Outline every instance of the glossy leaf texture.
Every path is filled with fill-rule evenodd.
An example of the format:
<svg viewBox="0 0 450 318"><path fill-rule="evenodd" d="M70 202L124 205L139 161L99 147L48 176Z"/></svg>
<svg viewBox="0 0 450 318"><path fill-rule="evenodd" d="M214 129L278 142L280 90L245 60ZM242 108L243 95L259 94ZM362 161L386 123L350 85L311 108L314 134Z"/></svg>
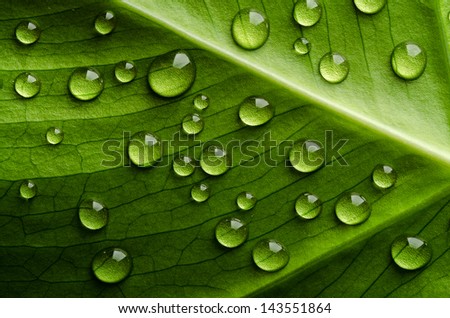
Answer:
<svg viewBox="0 0 450 318"><path fill-rule="evenodd" d="M361 31L358 35L359 41L347 44L353 74L342 83L333 86L320 80L316 64L327 47L326 36L315 42L317 52L302 60L293 52L292 43L301 33L290 17L293 3L280 1L279 9L264 8L271 24L271 34L266 44L257 51L248 52L235 48L230 35L230 22L239 7L232 2L154 1L140 11L121 2L97 2L85 0L72 4L62 1L39 3L21 1L19 5L5 5L0 17L0 47L5 57L0 67L1 88L0 93L0 296L11 297L235 297L263 295L276 296L280 287L284 288L288 296L322 296L318 288L298 289L295 284L314 271L307 282L311 286L333 281L347 264L344 255L371 237L364 254L349 271L350 280L361 271L369 256L383 255L378 279L353 287L351 296L397 296L393 291L408 279L419 288L423 282L418 274L399 271L387 258L390 236L383 240L383 231L421 230L407 227L419 216L418 224L426 224L431 212L420 218L423 211L435 211L437 226L428 239L445 256L445 248L441 239L448 230L448 208L441 208L449 190L450 169L448 163L434 147L446 145L448 128L448 73L438 64L447 65L443 42L430 35L438 26L434 19L418 34L429 55L427 70L418 81L407 83L400 80L378 59L393 46L388 38L372 65L365 60L361 40L373 41ZM150 89L147 78L149 66L158 56L180 49L188 53L196 63L196 80L187 92L175 98L161 98ZM179 177L172 170L171 161L182 152L199 161L203 144L214 140L230 146L231 168L221 176L209 176L198 167L190 177ZM118 246L129 253L133 261L132 273L119 284L107 284L97 281L91 269L92 259L101 249ZM346 144L328 153L325 167L306 175L291 168L286 156L292 141L304 138L317 140L331 149L342 140ZM152 168L143 169L129 164L126 146L131 135L144 130L157 134L164 143L162 162ZM356 191L364 195L372 206L372 216L359 226L343 226L334 215L334 206L338 197L346 191ZM290 261L284 269L274 273L263 272L253 264L251 250L262 238L273 238L283 243L290 252ZM77 67L93 67L103 75L105 86L100 96L89 101L79 101L69 94L69 76ZM215 225L225 217L238 217L248 223L249 235L245 244L233 249L223 248L214 237ZM275 115L268 123L257 127L246 126L238 119L239 103L251 96L261 96L274 106ZM86 199L101 201L109 210L108 225L97 231L86 230L79 222L78 206ZM209 97L209 106L202 113L205 128L194 137L180 133L183 117L194 112L193 100L200 93ZM317 194L324 203L322 213L314 220L299 220L294 208L296 197L307 191ZM371 180L372 169L379 163L390 163L399 174L394 188L382 191L374 187ZM31 72L41 79L41 90L36 97L25 99L14 92L14 80L21 72ZM21 20L34 20L42 29L39 41L25 47L14 39L14 28ZM96 16L107 9L114 11L118 24L110 34L100 36L93 27ZM115 64L125 60L134 61L137 71L136 78L127 84L114 79ZM192 185L207 182L212 192L204 203L193 202L190 195ZM241 211L236 204L237 194L249 190L258 200L253 210ZM37 195L28 201L19 197L19 188L24 180L32 180L37 186ZM51 127L60 127L64 133L64 140L56 145L46 143L46 132ZM419 10L415 1L409 14L418 13L417 20L436 16L438 6ZM445 296L445 290L433 288L434 280L430 279L420 296ZM334 7L344 22L350 5L342 5L338 11L331 1L323 1L329 17ZM434 262L422 272L437 278L443 269ZM200 34L211 41L223 40L221 52L199 39ZM380 132L378 122L382 117L396 133ZM294 31L292 41L281 37L286 25ZM342 283L338 279L328 296L346 296L335 287ZM337 25L324 27L325 16L315 30L324 33ZM181 28L167 27L172 16L177 16ZM331 260L340 266L334 272L323 267ZM243 153L238 150L254 140L257 146ZM419 139L432 135L437 138L425 146ZM239 6L261 6L260 2L241 2ZM369 95L377 112L362 100ZM295 83L292 64L299 68ZM385 294L381 286L386 280L389 287ZM369 18L356 13L360 23ZM191 22L188 27L180 24L189 18ZM353 107L359 103L361 117ZM383 273L382 265L393 269ZM398 275L393 281L386 274ZM410 112L402 108L410 104Z"/></svg>

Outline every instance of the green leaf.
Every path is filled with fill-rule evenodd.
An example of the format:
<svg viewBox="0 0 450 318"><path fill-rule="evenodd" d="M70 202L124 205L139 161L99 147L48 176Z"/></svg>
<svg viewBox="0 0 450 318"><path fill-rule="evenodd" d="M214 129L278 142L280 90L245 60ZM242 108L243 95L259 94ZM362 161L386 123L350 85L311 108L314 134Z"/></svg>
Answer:
<svg viewBox="0 0 450 318"><path fill-rule="evenodd" d="M285 288L287 296L316 295L342 273L347 260L341 257L380 231L370 243L349 273L352 282L370 258L388 254L392 236L382 237L383 231L404 231L422 210L436 211L436 229L420 233L437 249L431 265L422 272L408 273L397 269L387 257L378 265L393 269L371 273L371 281L350 285L352 296L402 296L401 284L409 279L417 294L425 282L420 273L428 273L429 281L444 274L439 255L446 252L441 238L448 229L448 208L439 209L450 188L449 147L448 64L443 2L434 2L431 7L399 0L371 18L358 13L347 1L322 1L327 11L317 26L302 30L291 20L292 1L280 1L276 4L247 1L234 2L158 1L97 2L84 0L72 5L62 1L43 3L22 0L19 5L4 4L0 15L1 49L5 57L0 67L0 227L0 296L23 297L189 297L278 295L278 288ZM197 73L193 87L179 98L161 98L150 90L147 80L148 67L156 57L179 48L187 51L196 63ZM192 177L176 177L170 164L178 153L189 153L199 160L202 143L214 140L230 146L232 166L224 176L210 177L198 167ZM265 12L272 26L269 41L260 50L249 52L237 48L230 37L230 22L240 7L254 7ZM422 77L412 83L398 79L390 69L389 57L395 43L413 36L428 52L428 65ZM328 153L325 167L311 174L301 174L288 165L286 154L292 142L302 138L318 140L330 150L340 140L348 140L339 152ZM100 249L118 246L129 252L134 262L130 276L118 284L107 285L96 280L91 269L92 258ZM150 170L127 165L126 146L129 136L143 130L155 132L165 144L162 162ZM272 274L257 269L251 258L252 247L263 237L280 240L290 251L290 263L283 269ZM362 193L372 205L372 214L368 221L355 227L341 224L334 215L335 200L346 190ZM97 99L84 102L71 97L66 83L76 67L95 67L104 75L105 89ZM332 85L323 81L317 71L317 62L331 47L349 58L352 72L342 84ZM234 216L248 222L250 234L244 245L234 249L222 248L214 238L214 228L222 218ZM245 126L238 118L239 104L248 96L262 96L275 106L275 117L260 127ZM76 210L83 199L97 199L109 208L109 224L98 232L82 228ZM200 92L210 97L210 106L202 113L206 128L195 138L179 138L182 118L194 110L192 99ZM316 193L324 203L322 214L315 220L300 221L294 210L295 199L304 191ZM384 192L374 188L371 179L372 168L381 162L393 165L399 176L395 187ZM14 92L14 78L25 70L38 76L43 84L38 96L26 100ZM14 27L25 18L35 21L43 30L38 42L27 47L14 40ZM114 10L119 23L110 35L97 35L92 25L96 15L106 9ZM123 60L134 60L138 71L136 80L122 85L114 77L114 64ZM291 45L303 32L314 44L309 58L296 56ZM190 198L190 188L201 181L211 187L210 200L198 204ZM254 209L240 212L235 201L241 191L250 191L259 199ZM39 194L27 201L19 197L19 186L28 178L35 182ZM52 126L62 127L65 139L58 145L46 144L45 133ZM345 296L338 279L325 296ZM239 152L239 147L250 141L259 142L252 152ZM322 269L330 259L340 266L337 270ZM445 288L435 294L423 290L423 296L445 296ZM306 281L311 288L297 289L293 283ZM115 152L106 152L108 145L118 145ZM270 135L274 148L264 143ZM308 281L304 276L316 272Z"/></svg>

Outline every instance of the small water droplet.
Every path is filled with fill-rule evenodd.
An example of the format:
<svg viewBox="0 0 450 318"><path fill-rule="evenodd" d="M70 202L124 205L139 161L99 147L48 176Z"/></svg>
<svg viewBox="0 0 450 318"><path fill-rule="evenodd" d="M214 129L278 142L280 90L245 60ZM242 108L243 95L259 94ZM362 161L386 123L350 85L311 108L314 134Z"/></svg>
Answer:
<svg viewBox="0 0 450 318"><path fill-rule="evenodd" d="M231 30L234 41L241 47L248 50L254 50L260 48L267 41L269 34L269 22L264 14L254 9L241 9L235 16L233 20Z"/></svg>
<svg viewBox="0 0 450 318"><path fill-rule="evenodd" d="M372 174L372 179L376 187L383 189L386 189L392 187L395 183L397 179L397 174L395 170L390 166L388 165L380 164L375 167Z"/></svg>
<svg viewBox="0 0 450 318"><path fill-rule="evenodd" d="M157 57L151 64L148 75L148 81L151 88L154 92L163 97L175 97L187 92L194 82L196 74L196 68L195 64L187 52L181 51L173 51Z"/></svg>
<svg viewBox="0 0 450 318"><path fill-rule="evenodd" d="M423 240L417 237L411 236L401 236L394 240L391 247L391 255L395 263L400 267L407 270L414 270L419 269L423 267L428 264L432 257L432 250L430 246Z"/></svg>
<svg viewBox="0 0 450 318"><path fill-rule="evenodd" d="M248 229L244 222L236 218L225 218L218 223L215 230L215 235L218 242L223 246L229 248L234 248L239 246L243 244L246 240L248 236Z"/></svg>
<svg viewBox="0 0 450 318"><path fill-rule="evenodd" d="M150 132L146 131L140 131L132 136L128 145L128 154L130 159L136 166L141 167L150 167L155 165L162 157L162 146L159 137Z"/></svg>
<svg viewBox="0 0 450 318"><path fill-rule="evenodd" d="M27 72L23 72L16 77L14 85L15 89L16 92L21 96L25 98L30 98L36 96L39 92L41 88L41 82L39 78L33 74Z"/></svg>
<svg viewBox="0 0 450 318"><path fill-rule="evenodd" d="M248 97L240 104L239 111L239 116L242 122L247 125L252 126L258 126L263 124L267 122L273 118L274 112L274 108L266 99L259 97Z"/></svg>
<svg viewBox="0 0 450 318"><path fill-rule="evenodd" d="M181 155L173 160L173 169L176 174L183 177L191 175L195 170L195 164L194 160L190 157L185 155Z"/></svg>
<svg viewBox="0 0 450 318"><path fill-rule="evenodd" d="M76 98L84 101L91 100L95 98L100 95L103 90L104 86L104 80L102 75L98 71L93 68L82 67L75 70L72 74L69 80L69 89L72 95Z"/></svg>
<svg viewBox="0 0 450 318"><path fill-rule="evenodd" d="M386 3L386 0L354 0L354 3L357 8L362 12L366 14L374 14L382 10Z"/></svg>
<svg viewBox="0 0 450 318"><path fill-rule="evenodd" d="M197 110L205 110L209 105L209 97L203 94L199 94L194 98L193 102L194 106Z"/></svg>
<svg viewBox="0 0 450 318"><path fill-rule="evenodd" d="M336 203L335 210L336 215L339 220L344 223L348 225L355 225L360 224L366 221L369 217L371 213L371 209L370 205L365 198L361 195L357 193L353 192L349 192L343 194Z"/></svg>
<svg viewBox="0 0 450 318"><path fill-rule="evenodd" d="M17 40L23 44L27 45L35 43L39 38L41 33L41 29L40 28L35 22L29 21L21 21L17 26L15 30L15 33Z"/></svg>
<svg viewBox="0 0 450 318"><path fill-rule="evenodd" d="M88 199L83 201L82 201L79 207L79 218L83 226L88 229L93 230L98 230L106 226L108 219L108 215L109 213L107 208L101 203L97 201Z"/></svg>
<svg viewBox="0 0 450 318"><path fill-rule="evenodd" d="M296 52L297 53L301 55L305 55L309 53L311 48L311 44L306 38L302 37L303 38L298 38L294 43L294 49Z"/></svg>
<svg viewBox="0 0 450 318"><path fill-rule="evenodd" d="M185 133L189 135L192 135L200 133L203 130L204 126L204 122L201 116L197 114L191 114L185 116L182 121L182 128Z"/></svg>
<svg viewBox="0 0 450 318"><path fill-rule="evenodd" d="M296 141L289 153L289 159L293 167L298 171L306 173L314 171L318 169L325 163L324 155L325 157L324 150L321 144L311 140L302 140L304 139Z"/></svg>
<svg viewBox="0 0 450 318"><path fill-rule="evenodd" d="M22 198L27 199L31 199L35 196L37 192L37 188L36 184L32 181L31 180L27 180L22 183L19 189L20 194Z"/></svg>
<svg viewBox="0 0 450 318"><path fill-rule="evenodd" d="M122 83L126 83L130 82L136 77L137 73L137 71L134 62L130 61L122 61L118 63L117 63L114 70L115 76L118 81Z"/></svg>
<svg viewBox="0 0 450 318"><path fill-rule="evenodd" d="M191 196L193 200L200 203L206 201L209 197L210 193L210 189L209 186L203 183L199 184L197 184L192 187L191 190Z"/></svg>
<svg viewBox="0 0 450 318"><path fill-rule="evenodd" d="M106 35L112 32L116 26L116 17L115 15L112 11L108 10L107 11L100 13L96 18L94 24L95 29L98 33L102 35Z"/></svg>
<svg viewBox="0 0 450 318"><path fill-rule="evenodd" d="M252 193L248 192L241 192L237 197L236 202L238 206L241 210L249 210L253 208L256 204L257 203L257 199Z"/></svg>
<svg viewBox="0 0 450 318"><path fill-rule="evenodd" d="M307 219L307 220L316 218L322 210L322 203L318 196L307 192L301 194L297 199L295 205L295 209L298 215L303 219Z"/></svg>
<svg viewBox="0 0 450 318"><path fill-rule="evenodd" d="M255 263L259 268L265 271L272 272L277 271L281 269L287 265L289 261L289 254L286 248L279 242L275 240L271 239L266 239L258 242L253 249L252 255Z"/></svg>
<svg viewBox="0 0 450 318"><path fill-rule="evenodd" d="M293 16L296 22L302 26L306 27L315 25L320 19L322 14L322 6L318 0L298 0L295 5L293 12Z"/></svg>
<svg viewBox="0 0 450 318"><path fill-rule="evenodd" d="M350 66L346 58L340 54L335 52L331 52L326 54L321 58L319 66L319 70L321 75L327 82L332 83L339 83L345 80L349 72Z"/></svg>
<svg viewBox="0 0 450 318"><path fill-rule="evenodd" d="M413 80L419 78L423 73L425 69L427 63L427 59L426 54L422 47L415 43L407 41L399 44L395 47L392 53L391 58L391 62L392 68L396 75L406 80Z"/></svg>
<svg viewBox="0 0 450 318"><path fill-rule="evenodd" d="M61 128L55 127L51 127L47 130L46 134L46 138L48 143L55 145L61 143L64 137L64 134Z"/></svg>
<svg viewBox="0 0 450 318"><path fill-rule="evenodd" d="M96 277L101 281L107 283L117 283L121 281L127 277L131 271L132 263L131 257L129 255L126 251L120 248L106 248L95 255L92 262L92 269Z"/></svg>
<svg viewBox="0 0 450 318"><path fill-rule="evenodd" d="M203 151L200 162L200 165L204 172L210 175L217 176L222 174L226 172L229 168L230 164L228 156L226 151L222 147L214 145L207 146Z"/></svg>

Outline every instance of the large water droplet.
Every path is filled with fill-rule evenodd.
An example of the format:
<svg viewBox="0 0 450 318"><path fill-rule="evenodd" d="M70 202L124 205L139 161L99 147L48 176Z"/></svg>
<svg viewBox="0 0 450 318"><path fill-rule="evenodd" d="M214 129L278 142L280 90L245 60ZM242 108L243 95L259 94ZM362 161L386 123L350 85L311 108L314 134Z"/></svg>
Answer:
<svg viewBox="0 0 450 318"><path fill-rule="evenodd" d="M46 135L46 139L48 143L55 145L61 143L64 137L64 134L61 128L55 127L51 127L47 130Z"/></svg>
<svg viewBox="0 0 450 318"><path fill-rule="evenodd" d="M15 30L15 34L18 41L22 43L27 45L35 43L39 38L41 33L41 29L40 28L35 22L27 21L21 21L17 26Z"/></svg>
<svg viewBox="0 0 450 318"><path fill-rule="evenodd" d="M203 130L204 126L204 122L201 116L197 114L191 114L185 116L182 121L182 128L185 133L189 135L192 135L200 133Z"/></svg>
<svg viewBox="0 0 450 318"><path fill-rule="evenodd" d="M385 6L386 2L386 0L354 0L354 3L357 8L362 12L368 14L374 14L380 11Z"/></svg>
<svg viewBox="0 0 450 318"><path fill-rule="evenodd" d="M201 111L205 109L209 106L209 98L207 95L201 94L199 94L194 98L193 103L195 108Z"/></svg>
<svg viewBox="0 0 450 318"><path fill-rule="evenodd" d="M322 210L322 203L318 196L307 192L301 194L297 199L295 205L295 209L297 213L301 218L306 219L311 219L315 218L319 215Z"/></svg>
<svg viewBox="0 0 450 318"><path fill-rule="evenodd" d="M83 67L75 70L72 74L69 80L69 89L72 95L77 99L85 101L93 99L100 95L103 90L104 86L104 81L103 77L96 69Z"/></svg>
<svg viewBox="0 0 450 318"><path fill-rule="evenodd" d="M247 97L240 105L239 112L239 116L243 123L250 126L258 126L263 124L269 121L273 117L274 113L274 108L266 99L259 97Z"/></svg>
<svg viewBox="0 0 450 318"><path fill-rule="evenodd" d="M214 145L207 146L203 151L200 162L200 165L204 172L210 175L216 176L225 173L229 168L230 164L228 156L226 151L222 147Z"/></svg>
<svg viewBox="0 0 450 318"><path fill-rule="evenodd" d="M209 197L210 193L210 189L209 186L203 183L199 184L197 184L192 187L191 190L191 196L194 201L198 202L202 202L206 201Z"/></svg>
<svg viewBox="0 0 450 318"><path fill-rule="evenodd" d="M272 239L259 241L254 248L252 253L253 259L256 265L261 269L265 271L273 272L281 269L286 266L289 261L289 254L287 250L281 243L277 241Z"/></svg>
<svg viewBox="0 0 450 318"><path fill-rule="evenodd" d="M173 51L157 57L152 63L149 70L148 79L149 84L152 90L159 95L165 97L173 97L181 95L191 87L194 82L196 74L196 68L194 63L190 56L185 51Z"/></svg>
<svg viewBox="0 0 450 318"><path fill-rule="evenodd" d="M349 192L343 194L338 200L335 207L335 211L336 215L340 221L348 225L356 225L362 223L368 219L371 213L371 209L370 205L365 198L361 195L357 193L353 192Z"/></svg>
<svg viewBox="0 0 450 318"><path fill-rule="evenodd" d="M264 14L254 9L243 9L236 14L233 20L231 29L232 37L237 44L244 49L251 50L257 49L264 45L269 35L269 22Z"/></svg>
<svg viewBox="0 0 450 318"><path fill-rule="evenodd" d="M298 38L294 43L294 49L296 52L297 53L301 55L305 55L309 53L311 48L311 44L306 38L302 37L303 38Z"/></svg>
<svg viewBox="0 0 450 318"><path fill-rule="evenodd" d="M112 32L116 26L116 19L115 15L112 11L108 10L104 12L99 14L96 18L94 24L95 29L99 34L104 35L108 34Z"/></svg>
<svg viewBox="0 0 450 318"><path fill-rule="evenodd" d="M425 51L423 50L421 46L415 43L407 41L399 44L395 47L392 53L391 58L391 63L393 71L400 77L406 80L413 80L419 78L423 73L425 69L427 63L427 59Z"/></svg>
<svg viewBox="0 0 450 318"><path fill-rule="evenodd" d="M22 198L27 199L29 199L34 198L37 192L37 188L36 184L32 181L31 180L27 180L22 183L19 189L19 192Z"/></svg>
<svg viewBox="0 0 450 318"><path fill-rule="evenodd" d="M346 58L340 54L335 52L331 52L326 54L321 58L319 66L319 70L321 75L327 82L332 83L339 83L346 79L349 72L350 66Z"/></svg>
<svg viewBox="0 0 450 318"><path fill-rule="evenodd" d="M325 154L322 145L317 142L310 140L298 140L291 149L289 153L289 159L293 167L298 171L307 173L314 171L318 169L323 165L325 160L324 158Z"/></svg>
<svg viewBox="0 0 450 318"><path fill-rule="evenodd" d="M252 193L248 192L241 192L237 197L236 202L238 206L241 210L249 210L253 208L256 204L257 203L257 199Z"/></svg>
<svg viewBox="0 0 450 318"><path fill-rule="evenodd" d="M20 74L16 77L14 85L15 89L16 92L21 96L25 98L30 98L35 96L39 93L41 86L41 82L38 77L33 74L26 72Z"/></svg>
<svg viewBox="0 0 450 318"><path fill-rule="evenodd" d="M173 160L173 169L176 174L183 177L191 175L195 170L195 164L194 160L190 157L185 155L181 155Z"/></svg>
<svg viewBox="0 0 450 318"><path fill-rule="evenodd" d="M132 136L128 145L128 154L130 159L136 166L141 167L150 167L155 165L162 157L162 146L159 137L150 132L144 131L140 131Z"/></svg>
<svg viewBox="0 0 450 318"><path fill-rule="evenodd" d="M88 199L81 202L79 209L79 218L83 226L88 229L93 230L98 230L106 226L108 219L108 215L109 213L107 208L101 203L97 201Z"/></svg>
<svg viewBox="0 0 450 318"><path fill-rule="evenodd" d="M419 238L411 236L401 236L394 240L391 247L391 255L395 263L400 267L404 269L410 270L414 270L419 269L423 267L428 264L432 257L432 250L430 246L423 240Z"/></svg>
<svg viewBox="0 0 450 318"><path fill-rule="evenodd" d="M322 13L322 7L319 0L298 0L295 5L293 12L293 16L296 22L301 25L306 27L311 26L315 24L320 20Z"/></svg>
<svg viewBox="0 0 450 318"><path fill-rule="evenodd" d="M215 231L216 238L219 243L225 247L234 248L243 244L246 240L248 236L248 229L244 222L236 218L227 218L220 221L217 225Z"/></svg>
<svg viewBox="0 0 450 318"><path fill-rule="evenodd" d="M372 174L372 179L376 187L383 189L386 189L392 187L395 183L397 179L397 174L396 172L391 166L383 164L380 164L375 167Z"/></svg>
<svg viewBox="0 0 450 318"><path fill-rule="evenodd" d="M131 257L129 255L125 250L118 248L106 248L95 255L92 264L92 269L96 277L101 281L107 283L116 283L121 281L127 277L131 271L132 263Z"/></svg>
<svg viewBox="0 0 450 318"><path fill-rule="evenodd" d="M118 63L117 63L115 67L115 76L118 81L122 83L126 83L130 82L136 77L137 71L134 62L130 61L122 61Z"/></svg>

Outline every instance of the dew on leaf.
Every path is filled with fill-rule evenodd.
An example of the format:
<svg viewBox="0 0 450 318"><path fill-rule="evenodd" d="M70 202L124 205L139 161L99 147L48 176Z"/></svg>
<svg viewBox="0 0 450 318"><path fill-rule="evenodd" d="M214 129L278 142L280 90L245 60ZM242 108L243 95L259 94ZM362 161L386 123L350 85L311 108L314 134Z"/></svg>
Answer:
<svg viewBox="0 0 450 318"><path fill-rule="evenodd" d="M229 248L234 248L239 246L243 244L246 240L248 236L248 228L245 223L237 218L225 218L220 221L217 225L215 229L215 235L218 242L223 246Z"/></svg>
<svg viewBox="0 0 450 318"><path fill-rule="evenodd" d="M237 44L244 49L249 50L254 50L260 48L267 41L269 34L269 22L264 14L254 9L243 9L236 14L233 20L231 29L232 37Z"/></svg>
<svg viewBox="0 0 450 318"><path fill-rule="evenodd" d="M29 180L25 180L21 185L19 189L20 196L25 199L30 199L34 198L37 192L37 188L36 184L33 181Z"/></svg>
<svg viewBox="0 0 450 318"><path fill-rule="evenodd" d="M215 145L208 145L203 151L201 156L200 165L204 172L208 174L213 176L217 176L225 173L229 169L230 165L229 158L226 151L222 147Z"/></svg>
<svg viewBox="0 0 450 318"><path fill-rule="evenodd" d="M132 260L128 253L124 250L120 248L106 248L94 256L92 263L92 269L96 277L101 281L107 283L117 283L121 281L126 278L129 274L131 270L132 266Z"/></svg>
<svg viewBox="0 0 450 318"><path fill-rule="evenodd" d="M392 53L391 58L391 65L393 70L396 75L403 79L408 80L413 80L419 78L423 73L426 67L427 61L426 53L422 47L418 44L409 41L398 44L395 48Z"/></svg>
<svg viewBox="0 0 450 318"><path fill-rule="evenodd" d="M203 183L202 183L194 185L191 189L191 196L193 200L200 203L206 201L209 197L210 193L210 189L208 185Z"/></svg>
<svg viewBox="0 0 450 318"><path fill-rule="evenodd" d="M199 133L203 130L204 126L204 122L201 116L197 114L191 114L185 116L182 121L182 129L186 134L190 135L194 135Z"/></svg>
<svg viewBox="0 0 450 318"><path fill-rule="evenodd" d="M17 40L23 44L27 45L35 43L39 38L41 33L41 29L40 28L35 22L29 21L22 21L16 26L15 33Z"/></svg>
<svg viewBox="0 0 450 318"><path fill-rule="evenodd" d="M274 107L266 99L259 97L248 97L240 104L239 109L239 116L242 122L247 125L252 126L258 126L264 124L274 117Z"/></svg>
<svg viewBox="0 0 450 318"><path fill-rule="evenodd" d="M308 192L303 192L297 199L295 205L295 209L298 215L303 219L311 219L315 218L319 215L322 210L322 203L318 196L315 195Z"/></svg>
<svg viewBox="0 0 450 318"><path fill-rule="evenodd" d="M177 157L176 157L173 162L173 169L175 173L179 176L184 177L191 175L195 170L195 164L194 160L190 157L185 155L181 155Z"/></svg>
<svg viewBox="0 0 450 318"><path fill-rule="evenodd" d="M163 97L175 97L187 92L194 82L196 74L196 65L186 51L173 51L157 57L151 64L148 75L148 81L151 88L155 93Z"/></svg>
<svg viewBox="0 0 450 318"><path fill-rule="evenodd" d="M246 192L242 192L237 196L236 201L236 202L238 206L241 210L249 210L253 208L256 204L257 203L257 199L252 193L248 192L244 191Z"/></svg>
<svg viewBox="0 0 450 318"><path fill-rule="evenodd" d="M391 248L391 255L395 263L400 267L407 270L414 270L422 268L429 263L432 257L432 250L430 246L423 240L417 237L411 236L400 236L393 241Z"/></svg>
<svg viewBox="0 0 450 318"><path fill-rule="evenodd" d="M358 10L366 14L374 14L382 10L386 3L386 0L354 0L354 3Z"/></svg>
<svg viewBox="0 0 450 318"><path fill-rule="evenodd" d="M345 80L348 75L350 67L349 63L346 58L342 55L335 52L331 52L324 55L321 59L319 63L319 70L321 75L327 82L335 84L335 83L339 83Z"/></svg>
<svg viewBox="0 0 450 318"><path fill-rule="evenodd" d="M141 167L150 167L155 165L162 157L162 146L159 137L152 133L147 131L140 131L133 135L130 140L128 146L128 154L130 159L136 166Z"/></svg>
<svg viewBox="0 0 450 318"><path fill-rule="evenodd" d="M81 223L85 228L92 230L98 230L106 226L108 219L108 215L109 213L107 208L101 203L95 200L87 199L81 202L79 206L78 212Z"/></svg>
<svg viewBox="0 0 450 318"><path fill-rule="evenodd" d="M197 94L193 100L193 104L196 109L200 111L205 110L209 105L209 98L207 95L201 94Z"/></svg>
<svg viewBox="0 0 450 318"><path fill-rule="evenodd" d="M347 192L340 196L336 203L335 208L335 212L338 219L343 223L349 225L356 225L360 224L364 222L370 217L371 211L371 206L367 201L364 196L354 192Z"/></svg>
<svg viewBox="0 0 450 318"><path fill-rule="evenodd" d="M322 13L322 7L319 0L298 0L294 6L293 16L296 22L302 26L308 27L316 24L320 20Z"/></svg>
<svg viewBox="0 0 450 318"><path fill-rule="evenodd" d="M35 75L31 73L25 72L23 72L16 77L14 84L15 91L21 96L25 98L30 98L35 96L40 92L41 86L41 82L39 78Z"/></svg>
<svg viewBox="0 0 450 318"><path fill-rule="evenodd" d="M372 173L372 179L376 187L380 188L381 189L386 189L392 187L395 183L397 179L397 174L395 170L391 166L384 164L378 164L374 169Z"/></svg>
<svg viewBox="0 0 450 318"><path fill-rule="evenodd" d="M104 81L103 77L96 69L92 68L83 67L75 70L72 74L69 80L69 89L72 95L76 98L84 101L91 100L99 96L103 90L104 86Z"/></svg>
<svg viewBox="0 0 450 318"><path fill-rule="evenodd" d="M252 253L253 259L256 265L261 269L265 271L272 272L280 270L288 264L289 260L289 254L287 250L281 243L276 240L272 239L265 239L258 242L253 249Z"/></svg>
<svg viewBox="0 0 450 318"><path fill-rule="evenodd" d="M324 150L321 144L315 141L309 140L304 140L302 139L295 142L295 143L289 152L289 159L292 166L297 170L305 173L312 172L320 168L324 164L325 160L325 155Z"/></svg>
<svg viewBox="0 0 450 318"><path fill-rule="evenodd" d="M294 43L294 49L298 55L305 55L309 53L311 48L311 44L306 38L302 37L300 38L298 38Z"/></svg>
<svg viewBox="0 0 450 318"><path fill-rule="evenodd" d="M115 67L114 73L117 80L122 83L126 83L130 82L136 77L137 71L134 62L130 61L122 61L118 63L117 63Z"/></svg>
<svg viewBox="0 0 450 318"><path fill-rule="evenodd" d="M51 127L47 130L46 135L46 139L48 143L55 145L61 143L64 137L64 134L61 128L55 127Z"/></svg>
<svg viewBox="0 0 450 318"><path fill-rule="evenodd" d="M94 24L95 29L98 33L102 35L106 35L112 32L116 26L116 17L115 15L112 11L108 10L107 11L100 13L96 18Z"/></svg>

